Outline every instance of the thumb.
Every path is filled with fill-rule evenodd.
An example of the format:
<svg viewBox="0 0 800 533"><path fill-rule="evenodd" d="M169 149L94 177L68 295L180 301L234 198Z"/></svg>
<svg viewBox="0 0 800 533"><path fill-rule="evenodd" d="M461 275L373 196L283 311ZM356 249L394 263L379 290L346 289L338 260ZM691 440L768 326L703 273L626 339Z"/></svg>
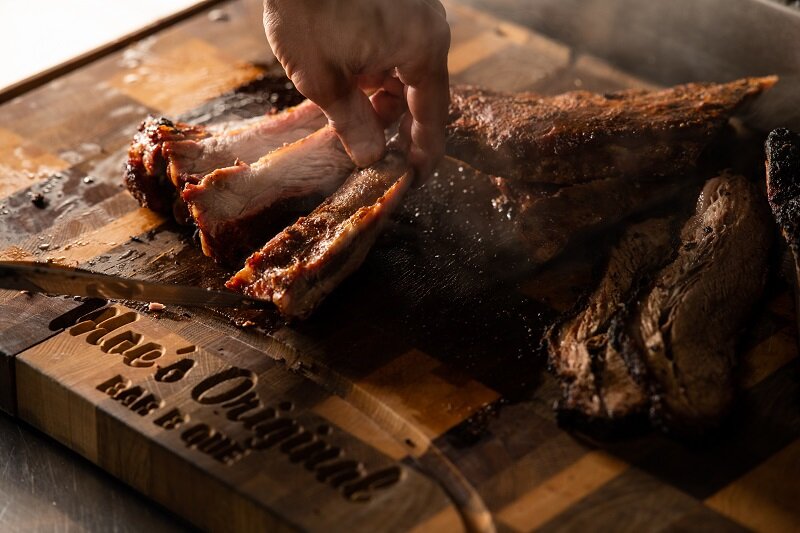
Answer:
<svg viewBox="0 0 800 533"><path fill-rule="evenodd" d="M356 80L324 68L317 68L312 71L295 72L291 77L298 91L321 108L339 137L349 156L358 167L365 167L374 163L382 157L385 150L385 135L379 118L368 96L358 88Z"/></svg>

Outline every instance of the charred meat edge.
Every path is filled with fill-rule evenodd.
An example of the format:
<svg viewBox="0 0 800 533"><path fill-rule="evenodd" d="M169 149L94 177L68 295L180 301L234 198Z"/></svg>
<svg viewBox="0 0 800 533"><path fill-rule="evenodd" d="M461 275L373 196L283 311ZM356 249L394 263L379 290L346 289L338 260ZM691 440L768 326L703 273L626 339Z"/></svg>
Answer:
<svg viewBox="0 0 800 533"><path fill-rule="evenodd" d="M800 253L800 135L783 128L772 131L766 140L766 167L768 200L774 217L783 235L797 260Z"/></svg>
<svg viewBox="0 0 800 533"><path fill-rule="evenodd" d="M641 301L619 344L624 348L627 361L637 361L646 373L651 389L652 412L657 422L675 431L693 433L714 425L730 406L735 391L734 374L737 339L753 307L763 292L767 271L767 259L772 237L766 203L762 195L742 176L724 174L707 182L699 198L696 213L684 226L681 233L681 244L676 258L657 275L652 289Z"/></svg>
<svg viewBox="0 0 800 533"><path fill-rule="evenodd" d="M389 151L382 160L371 167L354 172L338 190L309 215L299 219L247 259L245 266L226 283L227 287L254 297L272 301L284 316L299 318L307 317L333 289L361 265L385 223L401 202L413 179L413 175L404 156L394 151Z"/></svg>
<svg viewBox="0 0 800 533"><path fill-rule="evenodd" d="M600 177L660 175L680 174L692 165L706 146L739 107L773 85L777 77L742 79L725 84L693 83L657 91L629 90L603 95L582 91L569 92L556 96L544 96L532 93L502 93L471 87L454 87L451 91L447 153L484 172L522 181L562 184L580 183Z"/></svg>
<svg viewBox="0 0 800 533"><path fill-rule="evenodd" d="M186 182L197 182L202 175L216 168L232 165L238 159L249 163L286 143L293 142L311 133L325 124L325 118L317 106L309 102L304 102L295 107L254 119L227 122L219 125L205 126L174 122L166 118L150 116L143 121L131 144L125 171L125 182L128 189L141 205L164 214L174 214L181 222L183 217L183 206L178 193Z"/></svg>
<svg viewBox="0 0 800 533"><path fill-rule="evenodd" d="M615 420L646 411L649 401L647 390L637 380L613 341L614 330L626 319L631 305L647 280L670 259L676 244L677 215L657 218L634 224L627 229L611 252L603 274L597 287L587 300L585 306L575 316L550 330L546 337L548 347L550 364L561 385L563 397L558 406L560 410L579 414L589 419Z"/></svg>
<svg viewBox="0 0 800 533"><path fill-rule="evenodd" d="M796 304L800 303L800 135L784 128L771 131L766 142L766 171L767 193L773 216L789 248L793 273L791 277L794 286L795 300ZM800 328L800 313L796 319Z"/></svg>
<svg viewBox="0 0 800 533"><path fill-rule="evenodd" d="M293 200L300 202L308 198L315 198L319 200L311 209L338 188L353 170L354 166L335 133L328 125L307 137L269 153L251 165L241 162L234 166L216 170L204 176L198 184L186 184L182 196L199 231L203 253L222 263L231 263L245 256L263 244L267 232L277 213Z"/></svg>

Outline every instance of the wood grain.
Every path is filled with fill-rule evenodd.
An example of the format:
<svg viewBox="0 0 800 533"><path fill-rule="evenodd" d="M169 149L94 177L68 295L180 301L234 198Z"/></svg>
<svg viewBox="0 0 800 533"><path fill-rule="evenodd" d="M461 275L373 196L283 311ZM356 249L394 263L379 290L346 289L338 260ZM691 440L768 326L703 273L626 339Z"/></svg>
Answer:
<svg viewBox="0 0 800 533"><path fill-rule="evenodd" d="M706 505L726 516L757 531L796 531L800 525L796 512L797 503L800 499L800 485L796 483L786 484L787 479L797 480L800 475L800 441L795 441L762 464L755 468L740 479L732 483L706 500Z"/></svg>
<svg viewBox="0 0 800 533"><path fill-rule="evenodd" d="M325 520L335 520L343 529L370 530L378 517L389 528L407 529L419 518L450 505L438 485L315 415L310 409L328 394L308 380L288 373L278 364L240 343L229 342L212 353L171 332L164 318L159 325L127 307L113 306L89 315L70 328L16 357L19 415L125 481L203 527L213 530L250 530L288 525L319 530Z"/></svg>
<svg viewBox="0 0 800 533"><path fill-rule="evenodd" d="M559 422L551 409L559 387L547 374L538 346L542 331L558 313L570 307L588 286L594 251L588 248L581 260L533 273L520 262L504 219L490 206L494 190L485 177L449 159L426 187L413 191L362 267L304 324L286 324L270 311L257 316L172 306L156 315L135 304L114 304L117 313L137 318L87 343L88 331L75 335L61 331L73 316L51 331L49 322L78 303L69 300L2 294L0 386L16 380L20 416L145 494L204 529L417 530L617 529L621 523L643 530L654 524L677 530L705 527L725 530L752 523L764 527L791 524L798 512L781 503L780 511L750 512L761 503L749 487L775 484L775 498L784 503L795 485L780 469L791 470L795 454L784 451L800 438L794 310L784 286L757 312L742 366L743 393L737 407L734 428L699 447L640 429L612 440ZM201 256L188 231L141 208L119 185L128 140L146 113L180 114L189 120L214 121L263 114L274 100L284 106L298 99L285 80L268 78L237 91L225 92L275 69L275 61L264 42L258 0L238 0L225 4L228 20L215 22L201 14L1 106L2 135L14 149L0 151L0 165L21 170L1 195L0 257L51 260L130 277L218 288L228 273ZM454 34L450 60L453 83L476 83L498 90L530 90L550 94L578 88L599 91L653 86L589 55L520 26L451 1L446 3ZM225 455L254 435L230 411L256 403L300 424L312 438L336 447L360 464L362 479L376 469L399 469L400 479L389 478L366 502L353 503L342 495L354 480L342 478L336 487L291 454L309 443L285 438L265 450L247 449L229 465ZM210 396L253 382L253 386L224 402L203 403L192 394L202 383L236 367L246 373L220 381ZM52 165L57 174L29 179L25 171ZM44 210L31 204L30 195L42 191L49 203ZM191 369L173 365L192 358ZM256 326L235 327L251 317ZM170 383L163 372L183 376ZM136 347L156 343L138 356Z"/></svg>

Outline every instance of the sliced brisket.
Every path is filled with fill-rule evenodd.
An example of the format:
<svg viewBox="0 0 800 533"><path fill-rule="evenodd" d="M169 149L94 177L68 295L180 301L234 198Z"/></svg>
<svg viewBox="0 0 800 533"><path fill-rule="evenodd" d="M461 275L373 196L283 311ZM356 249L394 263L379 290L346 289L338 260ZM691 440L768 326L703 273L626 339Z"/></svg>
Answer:
<svg viewBox="0 0 800 533"><path fill-rule="evenodd" d="M571 319L551 330L547 336L551 366L561 383L563 398L559 405L559 409L578 413L592 419L618 419L645 410L649 404L647 389L638 383L613 341L614 331L627 317L643 284L671 258L676 242L677 216L647 220L629 227L611 252L605 269L597 288L589 297L583 309Z"/></svg>
<svg viewBox="0 0 800 533"><path fill-rule="evenodd" d="M641 364L649 382L653 412L659 421L671 428L691 432L714 424L730 405L735 389L733 373L736 362L737 339L763 290L767 271L767 258L772 236L765 199L745 177L726 174L708 181L699 197L696 214L683 226L680 246L676 258L657 275L652 289L641 301L620 344L625 346L626 357L632 365Z"/></svg>

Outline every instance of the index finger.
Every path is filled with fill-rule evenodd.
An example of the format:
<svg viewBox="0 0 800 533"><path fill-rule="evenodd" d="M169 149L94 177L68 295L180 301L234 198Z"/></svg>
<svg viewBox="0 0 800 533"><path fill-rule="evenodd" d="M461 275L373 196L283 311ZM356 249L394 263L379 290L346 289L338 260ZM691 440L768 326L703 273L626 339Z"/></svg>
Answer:
<svg viewBox="0 0 800 533"><path fill-rule="evenodd" d="M449 86L449 75L447 67L447 56L450 40L449 27L443 22L445 30L438 28L436 38L440 41L435 45L432 54L428 42L415 61L398 69L399 78L407 85L406 97L412 121L410 132L411 141L410 160L417 172L417 179L424 182L444 155L445 139L445 131L450 97Z"/></svg>

